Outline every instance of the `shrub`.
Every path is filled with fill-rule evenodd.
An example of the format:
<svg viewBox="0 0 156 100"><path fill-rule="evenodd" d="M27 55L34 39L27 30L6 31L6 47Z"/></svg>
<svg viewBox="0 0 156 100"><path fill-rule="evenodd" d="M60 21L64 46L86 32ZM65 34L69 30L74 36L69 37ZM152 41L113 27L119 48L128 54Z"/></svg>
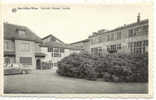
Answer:
<svg viewBox="0 0 156 100"><path fill-rule="evenodd" d="M147 82L148 80L148 55L106 55L102 57L94 56L91 55L83 52L83 53L76 54L72 54L58 62L58 68L57 73L61 75L66 76L80 78L84 78L90 80L95 80L98 78L102 78L106 81L117 82Z"/></svg>

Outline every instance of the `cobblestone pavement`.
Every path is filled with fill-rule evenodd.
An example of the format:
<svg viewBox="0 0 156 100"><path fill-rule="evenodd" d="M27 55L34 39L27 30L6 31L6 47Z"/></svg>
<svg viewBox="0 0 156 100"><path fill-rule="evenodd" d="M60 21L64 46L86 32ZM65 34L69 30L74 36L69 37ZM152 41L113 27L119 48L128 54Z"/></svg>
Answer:
<svg viewBox="0 0 156 100"><path fill-rule="evenodd" d="M4 92L7 93L147 93L148 89L148 84L146 83L115 83L111 82L95 81L88 81L90 80L72 78L60 76L56 73L56 69L52 69L54 70L37 70L32 73L33 74L21 75L9 75L4 77Z"/></svg>

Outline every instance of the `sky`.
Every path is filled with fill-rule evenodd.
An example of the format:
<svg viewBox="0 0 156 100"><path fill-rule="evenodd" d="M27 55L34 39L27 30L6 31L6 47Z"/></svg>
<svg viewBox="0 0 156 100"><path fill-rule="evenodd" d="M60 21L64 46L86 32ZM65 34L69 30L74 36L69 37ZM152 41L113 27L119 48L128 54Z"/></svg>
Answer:
<svg viewBox="0 0 156 100"><path fill-rule="evenodd" d="M88 38L92 33L102 29L110 30L124 25L125 24L129 24L137 21L137 16L140 11L141 19L150 19L152 15L152 4L150 3L141 3L139 4L116 4L109 5L111 4L103 5L105 4L98 5L94 4L86 5L72 4L74 5L66 4L62 5L48 4L41 5L37 4L33 4L25 5L19 4L3 5L2 12L3 21L8 23L26 26L30 29L40 37L42 38L50 34L54 35L62 41L66 43L71 43L83 40ZM29 9L25 10L26 6L28 8L35 7L33 8L38 8L38 10ZM44 9L39 9L42 8L62 8L60 9L48 9L50 10ZM16 12L12 12L13 7L14 8L18 9L17 10ZM19 8L24 8L21 10L17 8ZM69 8L67 9L61 9L63 8Z"/></svg>

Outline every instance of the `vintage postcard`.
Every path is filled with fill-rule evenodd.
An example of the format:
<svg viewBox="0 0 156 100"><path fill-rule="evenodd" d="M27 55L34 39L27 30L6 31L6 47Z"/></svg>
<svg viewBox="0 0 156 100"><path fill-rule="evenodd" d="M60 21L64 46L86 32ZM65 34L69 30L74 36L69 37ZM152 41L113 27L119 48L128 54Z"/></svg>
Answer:
<svg viewBox="0 0 156 100"><path fill-rule="evenodd" d="M34 4L10 4L2 3L0 9L1 27L1 41L0 45L2 51L1 60L1 94L4 96L42 96L65 97L121 97L125 98L134 97L139 98L148 97L152 97L153 91L152 86L152 50L153 18L153 2L141 2L143 3L107 4L40 4L42 3Z"/></svg>

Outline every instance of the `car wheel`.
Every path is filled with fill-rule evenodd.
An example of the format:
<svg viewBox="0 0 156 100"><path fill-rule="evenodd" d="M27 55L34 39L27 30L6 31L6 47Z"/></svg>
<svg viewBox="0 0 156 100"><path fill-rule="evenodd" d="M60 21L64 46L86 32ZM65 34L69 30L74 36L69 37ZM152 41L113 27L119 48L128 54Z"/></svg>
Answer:
<svg viewBox="0 0 156 100"><path fill-rule="evenodd" d="M25 72L23 69L22 74L26 74L26 70Z"/></svg>

